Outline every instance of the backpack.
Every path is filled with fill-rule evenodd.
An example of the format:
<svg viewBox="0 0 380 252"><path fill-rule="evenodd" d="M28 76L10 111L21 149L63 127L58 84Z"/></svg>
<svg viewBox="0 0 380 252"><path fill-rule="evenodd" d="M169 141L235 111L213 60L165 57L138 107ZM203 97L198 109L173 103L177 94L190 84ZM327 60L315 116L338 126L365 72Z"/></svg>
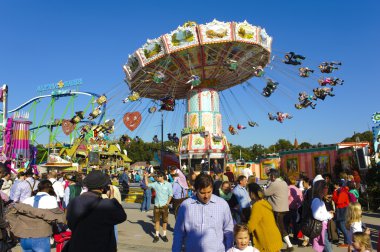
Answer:
<svg viewBox="0 0 380 252"><path fill-rule="evenodd" d="M348 196L350 203L355 202L357 202L357 200L354 194L350 192L348 192Z"/></svg>

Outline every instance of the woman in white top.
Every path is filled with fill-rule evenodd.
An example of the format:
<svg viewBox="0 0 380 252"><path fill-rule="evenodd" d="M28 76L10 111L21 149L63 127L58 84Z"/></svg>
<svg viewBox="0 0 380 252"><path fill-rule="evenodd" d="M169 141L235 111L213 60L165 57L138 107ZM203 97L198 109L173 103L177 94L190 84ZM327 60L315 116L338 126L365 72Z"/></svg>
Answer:
<svg viewBox="0 0 380 252"><path fill-rule="evenodd" d="M328 212L324 203L323 198L327 195L328 191L328 187L325 180L319 180L314 184L313 191L313 200L311 206L313 218L322 222L322 230L320 235L313 240L313 250L320 252L324 251L328 252L332 251L331 243L328 238L327 224L329 220L333 218L333 211Z"/></svg>
<svg viewBox="0 0 380 252"><path fill-rule="evenodd" d="M27 198L22 203L27 204L35 208L46 209L53 209L58 207L57 199L55 195L52 183L48 180L42 180L38 185L38 193L34 196ZM40 237L32 238L30 237L20 238L20 243L23 251L37 251L50 252L50 236L47 237ZM29 227L32 229L37 227ZM41 219L42 223L45 221Z"/></svg>

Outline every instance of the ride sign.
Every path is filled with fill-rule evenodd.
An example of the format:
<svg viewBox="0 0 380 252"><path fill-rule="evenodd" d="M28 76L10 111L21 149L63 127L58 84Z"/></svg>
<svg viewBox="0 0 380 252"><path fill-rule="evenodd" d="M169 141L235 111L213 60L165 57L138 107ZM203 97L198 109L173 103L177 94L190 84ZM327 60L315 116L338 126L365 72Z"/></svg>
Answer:
<svg viewBox="0 0 380 252"><path fill-rule="evenodd" d="M73 79L75 80L64 81L60 80L59 82L55 83L51 83L43 85L37 87L37 92L40 93L50 91L55 91L59 90L63 88L70 88L73 90L77 90L79 86L83 84L83 83L82 79Z"/></svg>

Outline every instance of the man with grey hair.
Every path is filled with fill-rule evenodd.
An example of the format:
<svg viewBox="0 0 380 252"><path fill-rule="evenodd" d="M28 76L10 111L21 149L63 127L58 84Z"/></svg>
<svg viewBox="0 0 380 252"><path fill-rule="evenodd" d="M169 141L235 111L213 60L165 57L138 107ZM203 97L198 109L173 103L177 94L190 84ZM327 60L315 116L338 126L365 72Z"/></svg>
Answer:
<svg viewBox="0 0 380 252"><path fill-rule="evenodd" d="M286 243L289 251L293 251L294 249L289 237L287 230L288 227L285 225L285 221L288 217L289 213L289 205L288 201L289 189L287 184L284 180L280 178L279 170L275 169L270 169L268 174L271 182L264 190L264 194L267 198L273 209L276 223L279 229L283 239Z"/></svg>

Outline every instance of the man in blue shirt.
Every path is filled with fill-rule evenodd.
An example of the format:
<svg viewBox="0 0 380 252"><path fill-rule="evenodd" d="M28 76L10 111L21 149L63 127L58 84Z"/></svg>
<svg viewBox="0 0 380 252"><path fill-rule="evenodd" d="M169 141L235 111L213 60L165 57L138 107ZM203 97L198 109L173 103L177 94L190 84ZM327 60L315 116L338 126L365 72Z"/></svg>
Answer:
<svg viewBox="0 0 380 252"><path fill-rule="evenodd" d="M163 231L162 240L167 243L168 241L166 234L168 219L169 209L169 205L173 195L172 189L172 185L168 182L164 180L165 173L158 172L156 176L156 182L149 183L148 178L148 174L144 174L145 183L149 188L153 188L156 192L154 207L154 214L155 228L156 234L154 238L153 243L158 242L159 238L160 219L162 218L162 223L163 221L162 227Z"/></svg>
<svg viewBox="0 0 380 252"><path fill-rule="evenodd" d="M237 179L238 185L234 188L233 193L237 200L239 204L239 210L241 218L241 220L237 220L238 225L242 222L243 222L247 223L249 219L250 215L250 204L251 200L246 188L247 183L247 179L244 175L240 175Z"/></svg>
<svg viewBox="0 0 380 252"><path fill-rule="evenodd" d="M172 249L173 252L181 252L183 244L188 252L194 251L198 252L202 251L225 252L233 246L233 222L230 210L226 201L219 197L212 194L213 188L213 182L210 175L202 173L195 178L194 187L196 191L196 195L186 200L180 205L173 234L174 235Z"/></svg>

